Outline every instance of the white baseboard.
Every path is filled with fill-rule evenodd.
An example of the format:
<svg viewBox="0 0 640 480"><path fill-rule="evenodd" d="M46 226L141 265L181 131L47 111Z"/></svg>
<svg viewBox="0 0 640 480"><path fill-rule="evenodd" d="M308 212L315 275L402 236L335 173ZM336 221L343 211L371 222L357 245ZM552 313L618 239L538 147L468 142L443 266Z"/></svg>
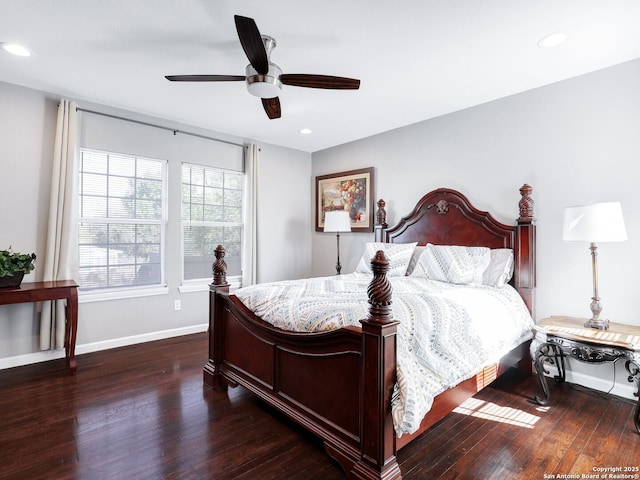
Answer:
<svg viewBox="0 0 640 480"><path fill-rule="evenodd" d="M78 355L141 343L169 338L196 333L204 332L208 329L208 324L202 324L143 334L78 345L76 347L75 354ZM43 362L65 357L64 349L58 349L13 356L4 358L0 358L0 370L20 366Z"/></svg>
<svg viewBox="0 0 640 480"><path fill-rule="evenodd" d="M569 368L566 369L566 382L573 383L605 393L607 393L632 400L637 401L638 397L633 394L637 392L637 386L635 382L633 383L627 381L628 375L625 370L618 365L616 371L615 385L612 377L604 378L573 371ZM544 365L549 370L551 378L557 374L557 370L554 366ZM548 380L550 385L554 378ZM553 397L553 390L550 395ZM613 374L613 368L610 373Z"/></svg>

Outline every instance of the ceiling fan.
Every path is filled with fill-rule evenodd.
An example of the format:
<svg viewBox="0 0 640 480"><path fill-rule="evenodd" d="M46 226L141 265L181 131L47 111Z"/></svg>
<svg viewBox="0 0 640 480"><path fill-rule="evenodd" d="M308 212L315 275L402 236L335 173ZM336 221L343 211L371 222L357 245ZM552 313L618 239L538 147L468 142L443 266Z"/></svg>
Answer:
<svg viewBox="0 0 640 480"><path fill-rule="evenodd" d="M358 89L361 80L343 77L309 74L283 74L281 68L270 61L270 55L276 44L275 39L269 36L261 35L255 22L252 18L234 15L235 23L240 42L249 61L246 70L246 75L169 75L164 77L171 81L196 82L246 81L248 91L253 95L261 98L265 112L270 119L281 118L280 102L278 97L283 85L325 89Z"/></svg>

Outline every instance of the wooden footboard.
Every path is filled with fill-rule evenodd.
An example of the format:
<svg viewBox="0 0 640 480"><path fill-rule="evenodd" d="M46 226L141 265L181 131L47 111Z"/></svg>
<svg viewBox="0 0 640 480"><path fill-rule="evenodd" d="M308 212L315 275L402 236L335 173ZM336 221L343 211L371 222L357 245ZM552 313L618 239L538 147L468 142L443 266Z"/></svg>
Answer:
<svg viewBox="0 0 640 480"><path fill-rule="evenodd" d="M314 431L317 424L320 428L330 430L335 435L358 441L359 378L361 351L361 332L357 327L316 334L293 334L281 331L257 319L234 297L217 290L211 293L218 308L215 316L213 334L215 345L213 360L209 361L206 367L205 382L212 387L243 385Z"/></svg>

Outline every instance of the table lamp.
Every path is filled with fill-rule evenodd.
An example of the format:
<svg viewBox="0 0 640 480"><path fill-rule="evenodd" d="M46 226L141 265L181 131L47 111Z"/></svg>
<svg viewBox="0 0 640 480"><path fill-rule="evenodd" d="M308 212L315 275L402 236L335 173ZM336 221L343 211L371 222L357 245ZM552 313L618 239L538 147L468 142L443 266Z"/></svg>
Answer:
<svg viewBox="0 0 640 480"><path fill-rule="evenodd" d="M563 232L563 241L579 241L590 242L590 247L592 258L593 290L593 295L591 304L592 318L586 322L583 326L605 330L609 328L609 320L600 319L600 314L602 309L598 292L597 265L597 248L596 243L605 242L627 241L627 235L622 213L621 204L617 202L609 202L607 203L594 203L580 206L568 207L564 209Z"/></svg>
<svg viewBox="0 0 640 480"><path fill-rule="evenodd" d="M343 210L325 211L324 222L324 232L336 232L337 244L337 260L336 267L337 275L340 275L341 271L340 256L340 249L339 244L340 232L351 232L351 220L348 212Z"/></svg>

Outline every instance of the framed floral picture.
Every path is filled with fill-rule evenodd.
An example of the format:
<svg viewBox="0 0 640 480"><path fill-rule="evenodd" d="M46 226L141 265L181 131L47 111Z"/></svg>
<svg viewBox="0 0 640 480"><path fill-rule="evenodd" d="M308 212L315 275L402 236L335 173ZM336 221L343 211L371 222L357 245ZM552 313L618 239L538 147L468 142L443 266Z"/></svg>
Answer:
<svg viewBox="0 0 640 480"><path fill-rule="evenodd" d="M373 231L374 215L374 197L373 193L374 177L374 167L331 174L316 177L316 231L324 231L324 212L335 210L348 210L351 221L351 231L368 232Z"/></svg>

